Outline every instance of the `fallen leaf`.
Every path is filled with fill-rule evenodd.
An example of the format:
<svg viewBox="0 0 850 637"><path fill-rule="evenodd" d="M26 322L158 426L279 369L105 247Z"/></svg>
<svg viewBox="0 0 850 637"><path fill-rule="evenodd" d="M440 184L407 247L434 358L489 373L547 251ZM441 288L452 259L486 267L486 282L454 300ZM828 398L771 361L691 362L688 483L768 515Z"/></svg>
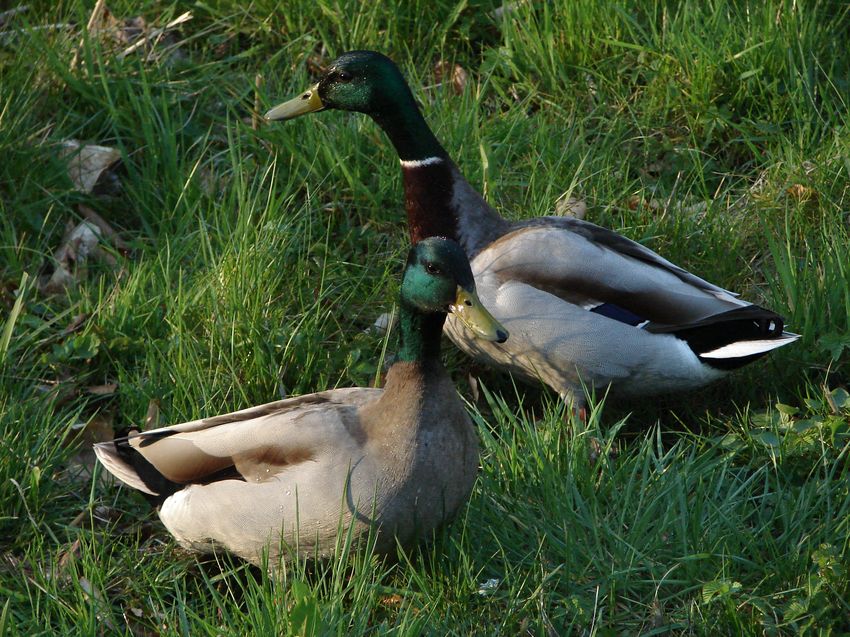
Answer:
<svg viewBox="0 0 850 637"><path fill-rule="evenodd" d="M798 183L793 185L786 189L787 194L794 199L801 202L816 201L818 197L817 192L811 188Z"/></svg>
<svg viewBox="0 0 850 637"><path fill-rule="evenodd" d="M127 256L130 254L130 247L122 240L118 234L105 219L92 209L85 205L81 204L78 207L79 212L90 222L96 226L101 232L102 236L106 238L122 255Z"/></svg>
<svg viewBox="0 0 850 637"><path fill-rule="evenodd" d="M98 610L95 617L102 622L111 633L115 634L119 633L117 627L113 624L104 610L107 608L107 604L101 592L85 577L81 577L78 581L80 586L86 597L91 599Z"/></svg>
<svg viewBox="0 0 850 637"><path fill-rule="evenodd" d="M112 424L112 415L106 412L100 412L84 423L80 422L72 426L64 441L64 445L77 447L76 452L68 459L66 476L72 483L87 484L93 474L96 461L96 457L92 447L94 443L110 441L114 439L114 430ZM100 472L101 479L106 479L108 472Z"/></svg>
<svg viewBox="0 0 850 637"><path fill-rule="evenodd" d="M57 561L57 568L58 572L53 574L54 576L65 572L69 564L73 560L81 555L81 542L79 538L77 538L69 545L63 549Z"/></svg>
<svg viewBox="0 0 850 637"><path fill-rule="evenodd" d="M398 594L392 594L387 596L382 597L379 601L381 605L388 607L396 607L400 606L404 599Z"/></svg>
<svg viewBox="0 0 850 637"><path fill-rule="evenodd" d="M638 171L642 176L647 177L656 176L662 173L665 169L665 164L659 161L650 163L638 169Z"/></svg>
<svg viewBox="0 0 850 637"><path fill-rule="evenodd" d="M148 406L143 429L146 431L157 428L159 425L159 418L160 414L159 401L156 399L151 399Z"/></svg>
<svg viewBox="0 0 850 637"><path fill-rule="evenodd" d="M632 195L626 200L626 205L630 210L645 209L657 211L663 209L665 203L660 200L655 198L647 199L638 195Z"/></svg>
<svg viewBox="0 0 850 637"><path fill-rule="evenodd" d="M42 384L36 386L36 390L46 395L47 400L53 402L56 408L71 401L77 394L76 387L73 383L51 382Z"/></svg>
<svg viewBox="0 0 850 637"><path fill-rule="evenodd" d="M117 262L114 256L100 247L103 232L99 226L87 219L74 226L69 223L62 243L53 255L54 269L52 273L43 275L39 278L39 290L44 294L59 294L74 288L87 274L88 261L92 259L103 262L110 266L116 266Z"/></svg>
<svg viewBox="0 0 850 637"><path fill-rule="evenodd" d="M587 211L587 203L571 196L565 199L560 199L556 202L555 209L555 213L560 216L567 216L574 217L578 219L584 219Z"/></svg>
<svg viewBox="0 0 850 637"><path fill-rule="evenodd" d="M496 591L500 584L501 580L497 578L491 578L481 583L477 591L477 595L486 596L492 595Z"/></svg>
<svg viewBox="0 0 850 637"><path fill-rule="evenodd" d="M468 81L468 73L461 65L441 60L434 65L434 74L436 83L441 84L445 81L450 81L455 94L459 95L462 94Z"/></svg>
<svg viewBox="0 0 850 637"><path fill-rule="evenodd" d="M377 317L372 326L363 331L365 332L386 333L392 326L394 322L394 317L388 313L383 313Z"/></svg>
<svg viewBox="0 0 850 637"><path fill-rule="evenodd" d="M75 332L81 328L89 318L90 314L86 313L80 313L74 317L69 325L65 327L62 333L63 337L69 335Z"/></svg>
<svg viewBox="0 0 850 637"><path fill-rule="evenodd" d="M115 394L118 386L116 383L108 383L104 384L91 386L85 388L85 393L97 396L109 396Z"/></svg>
<svg viewBox="0 0 850 637"><path fill-rule="evenodd" d="M121 159L120 153L115 148L91 144L81 144L78 140L70 139L62 142L62 149L59 154L63 159L67 159L67 169L69 177L77 189L85 193L91 193L101 176Z"/></svg>
<svg viewBox="0 0 850 637"><path fill-rule="evenodd" d="M120 42L126 44L132 43L145 34L147 27L145 19L141 15L124 20L122 25L117 29L115 37Z"/></svg>
<svg viewBox="0 0 850 637"><path fill-rule="evenodd" d="M491 14L494 20L501 20L505 16L511 15L519 9L519 7L528 2L528 0L519 0L512 2L505 2L499 7L493 10Z"/></svg>
<svg viewBox="0 0 850 637"><path fill-rule="evenodd" d="M88 448L95 443L100 442L109 441L114 438L114 432L112 424L113 419L111 414L107 412L100 412L85 422L80 422L72 425L70 430L65 440L65 446L78 444Z"/></svg>
<svg viewBox="0 0 850 637"><path fill-rule="evenodd" d="M84 221L68 230L59 249L54 254L55 267L52 274L40 277L39 290L45 294L58 294L75 287L78 279L85 276L87 258L95 252L100 236L100 230L94 225Z"/></svg>

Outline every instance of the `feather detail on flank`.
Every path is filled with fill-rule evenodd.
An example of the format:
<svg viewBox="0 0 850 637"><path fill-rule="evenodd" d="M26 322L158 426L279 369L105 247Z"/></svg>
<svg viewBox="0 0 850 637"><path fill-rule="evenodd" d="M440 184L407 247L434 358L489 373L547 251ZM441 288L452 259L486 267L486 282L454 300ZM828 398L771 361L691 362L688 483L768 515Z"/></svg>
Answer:
<svg viewBox="0 0 850 637"><path fill-rule="evenodd" d="M435 156L422 159L414 160L399 160L403 168L417 168L424 167L441 163L445 160L442 157Z"/></svg>

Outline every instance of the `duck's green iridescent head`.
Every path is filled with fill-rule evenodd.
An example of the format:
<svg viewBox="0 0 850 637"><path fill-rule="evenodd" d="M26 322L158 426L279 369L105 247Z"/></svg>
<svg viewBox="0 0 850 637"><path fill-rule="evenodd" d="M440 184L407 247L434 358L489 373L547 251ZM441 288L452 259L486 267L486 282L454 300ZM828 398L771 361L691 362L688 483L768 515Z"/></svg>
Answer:
<svg viewBox="0 0 850 637"><path fill-rule="evenodd" d="M407 102L413 103L413 99L406 82L399 69L391 59L375 51L349 51L333 61L319 82L297 97L272 108L264 116L269 120L288 120L300 115L325 109L337 109L360 112L371 115L378 114Z"/></svg>
<svg viewBox="0 0 850 637"><path fill-rule="evenodd" d="M401 292L401 304L424 314L453 313L479 338L502 343L508 338L508 333L481 304L477 296L472 272L466 255L456 242L440 237L429 237L419 242L410 249L402 283Z"/></svg>

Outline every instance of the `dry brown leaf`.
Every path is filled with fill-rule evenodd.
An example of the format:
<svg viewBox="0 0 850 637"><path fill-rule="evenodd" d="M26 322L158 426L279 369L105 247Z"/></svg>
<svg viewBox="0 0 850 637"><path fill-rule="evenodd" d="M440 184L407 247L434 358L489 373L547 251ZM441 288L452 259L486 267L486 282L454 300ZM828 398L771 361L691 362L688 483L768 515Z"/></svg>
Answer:
<svg viewBox="0 0 850 637"><path fill-rule="evenodd" d="M101 610L107 607L107 603L102 594L87 578L81 577L78 582L86 597L91 599L97 608ZM97 612L96 617L99 621L103 622L104 626L113 634L118 634L119 632L117 628L110 620L106 613L102 612Z"/></svg>
<svg viewBox="0 0 850 637"><path fill-rule="evenodd" d="M786 189L786 193L792 198L801 202L816 201L818 197L817 191L807 186L797 183Z"/></svg>
<svg viewBox="0 0 850 637"><path fill-rule="evenodd" d="M69 526L74 527L81 527L85 521L90 518L92 522L97 522L100 526L119 521L122 516L121 512L116 509L106 506L100 505L95 507L91 512L88 508L83 510L70 522Z"/></svg>
<svg viewBox="0 0 850 637"><path fill-rule="evenodd" d="M570 216L579 219L584 219L587 211L587 203L571 196L565 199L560 199L556 202L555 209L555 213L560 216Z"/></svg>
<svg viewBox="0 0 850 637"><path fill-rule="evenodd" d="M72 483L83 484L88 484L93 474L96 461L96 457L92 447L94 443L110 441L114 439L113 419L110 413L99 412L87 422L74 424L63 443L67 446L78 446L77 451L68 459L67 476ZM106 479L107 472L100 472L101 479Z"/></svg>
<svg viewBox="0 0 850 637"><path fill-rule="evenodd" d="M87 268L87 260L91 256L99 253L98 243L100 238L100 230L94 224L84 221L76 226L71 226L67 232L60 247L54 254L55 268L52 274L40 277L39 290L45 294L58 294L75 287L79 279L85 276Z"/></svg>
<svg viewBox="0 0 850 637"><path fill-rule="evenodd" d="M54 403L55 408L67 403L76 397L76 386L72 383L50 382L48 383L40 384L36 386L36 390L44 394L47 400Z"/></svg>
<svg viewBox="0 0 850 637"><path fill-rule="evenodd" d="M118 387L117 383L106 383L108 384L95 385L86 387L84 391L88 394L98 396L107 396L114 395L116 392Z"/></svg>
<svg viewBox="0 0 850 637"><path fill-rule="evenodd" d="M508 16L517 11L520 7L528 2L528 0L517 0L519 1L505 2L499 7L493 10L491 13L492 18L497 21L502 19L504 16Z"/></svg>
<svg viewBox="0 0 850 637"><path fill-rule="evenodd" d="M61 335L65 336L69 335L77 331L83 326L90 316L90 314L86 313L77 314L63 331Z"/></svg>
<svg viewBox="0 0 850 637"><path fill-rule="evenodd" d="M147 27L145 19L140 16L125 19L122 24L117 30L115 37L118 42L125 44L130 44L145 34Z"/></svg>
<svg viewBox="0 0 850 637"><path fill-rule="evenodd" d="M657 162L650 163L643 167L638 169L638 171L641 175L645 177L649 177L656 176L660 174L664 171L666 167L664 163L659 161Z"/></svg>
<svg viewBox="0 0 850 637"><path fill-rule="evenodd" d="M77 189L85 193L91 193L101 176L120 160L120 153L113 148L104 146L89 144L81 144L78 140L70 139L62 142L61 158L67 159L67 168L69 176Z"/></svg>
<svg viewBox="0 0 850 637"><path fill-rule="evenodd" d="M109 441L114 438L114 432L112 424L113 420L112 415L107 412L99 412L86 422L82 422L72 425L71 429L65 440L65 445L74 445L78 444L84 447L90 447L95 443Z"/></svg>
<svg viewBox="0 0 850 637"><path fill-rule="evenodd" d="M383 597L379 600L380 604L386 607L397 607L401 605L404 599L398 594L391 594Z"/></svg>
<svg viewBox="0 0 850 637"><path fill-rule="evenodd" d="M159 403L158 399L151 399L148 406L143 429L146 431L157 428L159 423L159 418L160 414Z"/></svg>
<svg viewBox="0 0 850 637"><path fill-rule="evenodd" d="M121 241L104 220L89 210L90 215L97 223L86 219L75 226L69 222L62 243L53 255L54 269L51 274L42 275L39 280L39 290L44 294L50 295L63 293L76 287L79 281L86 277L89 259L103 262L112 267L117 266L117 261L113 254L102 249L99 244L105 232L101 227L106 228L116 242L118 249L128 249L125 243Z"/></svg>
<svg viewBox="0 0 850 637"><path fill-rule="evenodd" d="M626 202L626 206L631 210L644 209L652 210L656 211L664 208L664 202L655 198L647 199L638 195L631 195Z"/></svg>
<svg viewBox="0 0 850 637"><path fill-rule="evenodd" d="M72 560L80 556L81 552L81 542L79 538L76 538L70 545L66 546L60 554L57 564L58 573L54 574L61 574L65 572Z"/></svg>
<svg viewBox="0 0 850 637"><path fill-rule="evenodd" d="M466 70L458 64L452 64L451 62L440 60L434 65L434 74L436 83L441 84L445 81L450 81L455 94L459 95L463 93L468 81L468 74Z"/></svg>
<svg viewBox="0 0 850 637"><path fill-rule="evenodd" d="M107 238L112 245L124 256L128 256L131 251L129 245L125 243L107 221L92 209L86 205L80 204L78 207L79 212L90 222L96 226L101 232L103 237Z"/></svg>

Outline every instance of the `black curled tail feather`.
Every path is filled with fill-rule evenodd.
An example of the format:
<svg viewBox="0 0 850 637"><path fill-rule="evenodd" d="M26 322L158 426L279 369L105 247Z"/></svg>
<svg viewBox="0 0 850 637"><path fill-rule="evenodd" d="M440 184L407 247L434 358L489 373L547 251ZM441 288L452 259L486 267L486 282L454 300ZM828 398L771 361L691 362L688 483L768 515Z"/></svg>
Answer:
<svg viewBox="0 0 850 637"><path fill-rule="evenodd" d="M771 311L756 305L748 305L715 315L687 325L669 326L647 326L647 330L656 333L666 333L671 334L684 341L703 363L724 371L739 368L767 354L773 348L768 345L753 353L747 353L746 343L764 343L770 341L785 341L784 337L794 337L784 332L784 322L781 316ZM711 356L711 354L722 348L728 348L736 344L741 344L741 355Z"/></svg>
<svg viewBox="0 0 850 637"><path fill-rule="evenodd" d="M167 478L159 471L140 453L129 444L127 438L114 440L119 457L132 467L139 478L153 494L142 492L148 502L154 506L159 506L167 498L185 486Z"/></svg>
<svg viewBox="0 0 850 637"><path fill-rule="evenodd" d="M128 436L116 437L112 442L99 443L93 446L97 456L106 469L122 482L141 492L152 506L158 506L168 497L185 486L167 478L130 445Z"/></svg>

